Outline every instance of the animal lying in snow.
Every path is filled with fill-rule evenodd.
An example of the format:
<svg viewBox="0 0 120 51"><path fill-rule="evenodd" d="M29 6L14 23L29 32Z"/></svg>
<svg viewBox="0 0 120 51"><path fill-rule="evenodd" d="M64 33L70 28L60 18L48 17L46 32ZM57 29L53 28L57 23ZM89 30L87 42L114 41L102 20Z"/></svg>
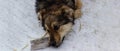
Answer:
<svg viewBox="0 0 120 51"><path fill-rule="evenodd" d="M48 42L48 46L59 47L63 41L66 34L68 34L74 24L74 20L78 18L82 15L81 13L81 9L82 5L81 0L36 0L36 6L35 4L36 8L36 12L38 16L38 18L42 23L42 25L45 31L48 32L49 37L48 40L49 38Z"/></svg>

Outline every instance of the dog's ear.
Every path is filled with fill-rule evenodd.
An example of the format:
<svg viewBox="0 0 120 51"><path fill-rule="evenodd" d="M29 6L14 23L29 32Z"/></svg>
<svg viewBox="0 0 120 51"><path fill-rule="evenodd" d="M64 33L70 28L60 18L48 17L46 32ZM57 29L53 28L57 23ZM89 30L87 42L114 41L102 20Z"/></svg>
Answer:
<svg viewBox="0 0 120 51"><path fill-rule="evenodd" d="M41 20L42 18L41 12L39 12L37 13L38 17L37 16L38 20Z"/></svg>
<svg viewBox="0 0 120 51"><path fill-rule="evenodd" d="M66 5L70 7L63 6L63 8L67 11L65 12L70 12L71 13L70 9L69 8L69 7L73 9L74 11L73 10L74 13L73 14L75 19L79 18L80 16L81 18L82 13L81 12L82 4L81 0L64 0L64 2L68 4Z"/></svg>
<svg viewBox="0 0 120 51"><path fill-rule="evenodd" d="M43 15L46 13L45 10L46 9L44 9L40 10L37 14L38 16L38 20L42 20L43 19Z"/></svg>
<svg viewBox="0 0 120 51"><path fill-rule="evenodd" d="M81 0L75 0L75 7L74 16L76 20L78 18L81 17L82 13L81 12L82 4Z"/></svg>
<svg viewBox="0 0 120 51"><path fill-rule="evenodd" d="M67 9L62 9L62 16L65 20L65 22L73 22L74 24L74 13L73 9L69 8L65 8Z"/></svg>
<svg viewBox="0 0 120 51"><path fill-rule="evenodd" d="M72 15L73 11L74 13L73 9L65 5L64 4L61 8L62 12L66 13L67 14Z"/></svg>
<svg viewBox="0 0 120 51"><path fill-rule="evenodd" d="M74 10L66 6L62 6L64 7L62 10L62 14L70 19L73 19L74 17Z"/></svg>

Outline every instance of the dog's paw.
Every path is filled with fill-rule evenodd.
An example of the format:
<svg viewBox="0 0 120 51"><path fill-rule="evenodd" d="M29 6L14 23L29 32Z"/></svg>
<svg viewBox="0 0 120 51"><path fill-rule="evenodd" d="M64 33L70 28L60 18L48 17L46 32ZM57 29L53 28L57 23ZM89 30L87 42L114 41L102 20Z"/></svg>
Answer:
<svg viewBox="0 0 120 51"><path fill-rule="evenodd" d="M48 47L48 45L49 37L42 37L44 38L36 39L31 41L31 49L32 51L37 50L43 49Z"/></svg>

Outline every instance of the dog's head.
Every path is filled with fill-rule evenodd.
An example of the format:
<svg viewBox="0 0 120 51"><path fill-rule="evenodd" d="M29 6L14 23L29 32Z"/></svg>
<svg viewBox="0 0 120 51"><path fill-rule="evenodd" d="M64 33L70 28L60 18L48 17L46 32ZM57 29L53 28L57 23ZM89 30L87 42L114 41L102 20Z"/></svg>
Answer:
<svg viewBox="0 0 120 51"><path fill-rule="evenodd" d="M74 18L73 13L74 11L70 8L66 6L62 6L62 7L56 10L46 11L45 15L44 13L42 17L43 25L43 26L48 33L49 33L50 38L49 41L50 39L49 44L51 46L58 47L62 42L64 38L65 35L69 33L68 32L72 29L71 28L74 23Z"/></svg>

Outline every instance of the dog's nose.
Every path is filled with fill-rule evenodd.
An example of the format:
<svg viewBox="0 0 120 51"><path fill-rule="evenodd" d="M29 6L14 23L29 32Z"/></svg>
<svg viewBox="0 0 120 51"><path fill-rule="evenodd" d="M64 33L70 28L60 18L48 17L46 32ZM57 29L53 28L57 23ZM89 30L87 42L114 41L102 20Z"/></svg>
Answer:
<svg viewBox="0 0 120 51"><path fill-rule="evenodd" d="M55 41L51 41L50 44L52 46L56 46L56 42Z"/></svg>
<svg viewBox="0 0 120 51"><path fill-rule="evenodd" d="M51 41L53 42L50 42L50 46L56 47L56 48L60 46L58 45L57 44L55 41Z"/></svg>
<svg viewBox="0 0 120 51"><path fill-rule="evenodd" d="M49 45L54 47L57 48L62 44L60 43L63 43L63 41L65 37L66 36L64 36L61 41L61 42L57 43L54 39L51 39L51 41Z"/></svg>

